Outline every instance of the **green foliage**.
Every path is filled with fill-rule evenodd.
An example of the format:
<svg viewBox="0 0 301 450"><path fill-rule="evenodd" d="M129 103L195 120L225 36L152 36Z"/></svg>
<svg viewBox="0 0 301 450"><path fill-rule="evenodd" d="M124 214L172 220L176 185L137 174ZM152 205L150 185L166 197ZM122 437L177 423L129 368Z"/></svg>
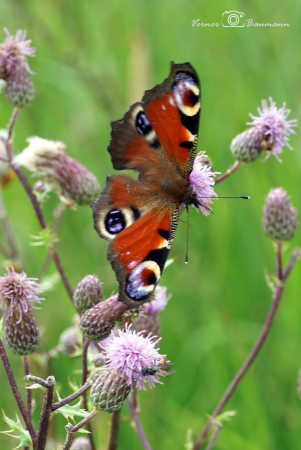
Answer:
<svg viewBox="0 0 301 450"><path fill-rule="evenodd" d="M21 422L17 414L16 416L16 420L15 421L11 419L7 416L5 415L4 411L2 411L4 420L6 424L10 427L9 430L3 431L0 433L5 434L13 438L18 439L19 443L13 450L24 447L30 447L31 445L31 438L29 433Z"/></svg>
<svg viewBox="0 0 301 450"><path fill-rule="evenodd" d="M265 282L265 272L274 272L274 248L260 226L264 199L271 187L284 186L296 208L301 214L300 178L301 164L300 99L300 2L273 3L256 1L249 3L238 0L231 6L260 22L290 23L290 28L257 29L205 28L191 27L192 19L197 18L204 22L220 21L227 4L221 0L214 2L171 0L154 0L147 2L113 0L109 2L39 1L1 0L0 5L1 22L12 32L19 28L26 29L37 50L37 56L31 63L36 91L35 101L23 109L16 126L14 137L17 151L22 150L29 135L65 141L69 155L77 159L95 173L103 187L107 175L113 171L107 148L110 137L110 122L122 117L130 103L140 99L144 90L163 80L168 74L170 61L192 63L199 74L203 95L198 148L207 150L216 170L223 172L234 163L229 147L233 137L244 130L249 111L255 113L262 98L272 96L279 106L284 100L292 111L291 117L299 119L297 134L290 139L295 151L284 151L281 164L271 158L264 163L261 158L240 168L232 177L217 186L218 195L251 195L251 201L219 200L214 203L214 214L204 217L191 211L190 222L189 264L184 264L186 240L186 217L183 213L170 256L175 262L163 274L162 282L173 296L162 316L162 333L161 350L172 361L176 374L164 380L164 385L140 395L141 420L153 448L168 450L184 443L187 429L196 437L219 399L255 342L271 303L271 293ZM223 428L216 446L220 450L252 450L297 449L300 445L301 406L296 393L296 381L300 366L301 266L299 262L289 279L278 315L265 345L252 368L243 379L227 407L237 411L236 419ZM96 273L102 281L106 298L117 289L116 279L106 258L107 242L99 239L93 228L90 207L80 207L75 211L67 210L62 223L58 248L73 288L87 273ZM30 276L38 276L46 255L45 248L29 246L29 236L39 234L39 228L29 203L18 183L14 180L3 192L26 270ZM37 317L41 330L41 351L46 352L57 345L60 332L71 325L74 311L61 282L48 292ZM51 369L61 386L61 392L68 391L68 379L80 366L80 361L60 354L52 362ZM121 424L121 450L140 449L140 442L125 419ZM106 448L109 417L103 416L95 420L99 450ZM15 406L2 371L3 388L0 395L0 403L10 417L14 414ZM12 109L2 93L0 100L0 128L6 127ZM58 200L53 193L42 205L49 225ZM58 417L56 429L61 443L65 437L65 422ZM19 360L10 355L21 387L23 374ZM285 260L294 246L300 246L300 230L288 247ZM8 441L1 437L0 447L10 448ZM126 418L129 414L124 406L122 416ZM35 411L34 423L40 419ZM52 264L47 274L55 270Z"/></svg>

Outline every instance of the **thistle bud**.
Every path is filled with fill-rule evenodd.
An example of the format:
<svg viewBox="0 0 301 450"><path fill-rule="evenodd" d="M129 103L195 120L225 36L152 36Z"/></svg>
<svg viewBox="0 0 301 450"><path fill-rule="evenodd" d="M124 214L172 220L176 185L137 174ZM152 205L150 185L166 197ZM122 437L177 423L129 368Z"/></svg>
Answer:
<svg viewBox="0 0 301 450"><path fill-rule="evenodd" d="M76 351L76 350L80 348L79 336L79 332L78 328L74 327L70 327L65 330L64 330L60 336L59 343L59 349L68 355L72 356Z"/></svg>
<svg viewBox="0 0 301 450"><path fill-rule="evenodd" d="M252 120L246 124L251 126L232 140L230 147L233 154L237 160L245 162L251 162L258 158L262 151L266 151L273 155L279 160L279 155L282 151L284 146L291 148L288 140L290 134L296 134L293 129L296 125L296 119L287 120L290 110L286 108L285 102L279 109L270 96L269 100L270 106L266 100L262 100L261 106L258 110L259 116L249 114Z"/></svg>
<svg viewBox="0 0 301 450"><path fill-rule="evenodd" d="M94 377L91 388L90 393L90 397L93 404L95 408L106 411L107 412L112 413L121 409L123 403L129 395L131 389L129 385L122 375L113 370L106 370L100 371L99 375Z"/></svg>
<svg viewBox="0 0 301 450"><path fill-rule="evenodd" d="M273 239L278 241L289 240L294 237L295 234L298 227L298 217L296 209L293 207L287 194L283 188L279 187L270 191L266 198L263 210L263 225L266 235Z"/></svg>
<svg viewBox="0 0 301 450"><path fill-rule="evenodd" d="M88 309L100 302L103 298L102 288L102 284L96 275L87 275L79 282L73 296L74 305L79 314L83 313Z"/></svg>
<svg viewBox="0 0 301 450"><path fill-rule="evenodd" d="M92 448L89 439L85 437L78 437L80 438L76 438L70 448L70 450L92 450Z"/></svg>
<svg viewBox="0 0 301 450"><path fill-rule="evenodd" d="M123 303L118 301L118 293L105 300L96 304L96 305L87 310L82 316L80 322L80 327L84 336L91 340L99 341L105 339L109 335L115 324L121 317L123 313L128 307Z"/></svg>
<svg viewBox="0 0 301 450"><path fill-rule="evenodd" d="M0 278L0 302L6 309L4 317L4 323L6 339L10 347L17 353L21 355L25 355L33 352L38 344L39 334L36 321L32 313L33 303L40 303L41 299L37 296L38 290L38 285L34 279L29 277L24 273L17 273L13 268L9 268L6 276Z"/></svg>
<svg viewBox="0 0 301 450"><path fill-rule="evenodd" d="M28 73L32 73L27 61L27 57L33 57L35 54L35 49L31 47L31 41L26 39L26 31L18 30L14 38L5 28L6 38L4 43L0 45L0 78L6 82L5 91L7 97L12 104L17 107L23 107L34 98L34 88L32 83L28 76Z"/></svg>
<svg viewBox="0 0 301 450"><path fill-rule="evenodd" d="M100 189L98 181L95 176L77 161L66 154L65 151L66 147L64 143L57 141L51 141L38 137L32 137L27 139L30 145L14 158L14 163L29 170L35 175L44 177L49 186L55 189L59 189L59 194L61 198L65 203L69 204L74 202L79 205L91 204L98 194Z"/></svg>
<svg viewBox="0 0 301 450"><path fill-rule="evenodd" d="M22 313L22 317L20 319L19 313L19 309L16 307L11 307L7 312L4 319L5 333L6 340L10 348L16 353L20 355L26 355L30 354L34 352L38 344L39 340L39 333L36 320L35 319L30 308L25 312Z"/></svg>
<svg viewBox="0 0 301 450"><path fill-rule="evenodd" d="M230 148L233 155L237 160L244 162L251 162L258 158L262 150L261 146L263 141L264 136L255 129L251 128L241 133L232 140Z"/></svg>

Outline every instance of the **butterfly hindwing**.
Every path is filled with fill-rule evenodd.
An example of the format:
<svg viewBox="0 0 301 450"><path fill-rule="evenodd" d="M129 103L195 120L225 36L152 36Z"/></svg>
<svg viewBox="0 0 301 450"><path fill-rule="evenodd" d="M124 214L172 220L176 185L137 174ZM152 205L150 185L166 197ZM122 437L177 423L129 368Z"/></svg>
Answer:
<svg viewBox="0 0 301 450"><path fill-rule="evenodd" d="M170 231L174 212L172 208L162 208L152 205L147 196L141 183L125 176L109 176L105 188L93 206L95 228L101 236L111 241L108 251L108 256L119 282L119 299L125 302L130 306L135 306L148 300L152 295L164 268L170 246Z"/></svg>

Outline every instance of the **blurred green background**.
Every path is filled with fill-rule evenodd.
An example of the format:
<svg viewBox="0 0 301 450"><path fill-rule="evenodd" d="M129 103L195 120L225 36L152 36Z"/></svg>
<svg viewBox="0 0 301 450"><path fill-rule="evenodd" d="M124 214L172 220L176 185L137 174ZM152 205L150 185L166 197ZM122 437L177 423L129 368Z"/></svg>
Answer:
<svg viewBox="0 0 301 450"><path fill-rule="evenodd" d="M258 22L289 23L289 28L226 28L222 26L222 13L230 7L226 2L185 1L181 0L118 1L0 0L1 29L5 26L13 33L18 29L26 29L38 53L31 66L35 73L36 100L20 114L15 131L15 149L23 150L26 137L34 135L66 142L69 155L76 158L96 174L102 186L112 169L107 147L110 134L110 121L121 117L132 102L141 98L144 90L160 82L168 75L170 62L191 62L199 74L203 93L203 107L199 135L199 148L207 150L217 171L224 171L234 162L228 147L231 139L245 128L249 112L255 113L261 99L271 96L280 106L284 100L292 111L291 118L300 118L300 48L301 32L300 23L301 3L296 1L266 3L237 1L231 2L231 9L241 11ZM280 185L287 189L295 206L301 211L300 182L300 133L290 139L295 151L284 150L282 165L272 158L245 166L215 189L221 195L251 194L251 201L221 200L214 203L214 214L207 217L191 212L190 263L184 265L186 218L183 214L171 254L174 264L164 272L162 283L173 296L162 316L162 334L161 349L174 364L175 374L164 380L164 384L141 394L141 415L145 430L154 449L184 448L188 431L196 437L257 338L271 302L271 294L264 277L274 270L274 250L272 242L264 236L261 225L262 204L269 189ZM300 448L301 403L296 391L298 371L301 365L300 350L301 327L300 262L289 279L280 310L266 345L227 406L238 413L223 429L216 446L219 450L267 450ZM103 282L106 296L116 289L116 281L106 257L107 243L98 238L93 228L91 212L88 207L80 207L75 211L68 210L64 217L58 249L73 286L87 273L97 273ZM26 272L31 276L37 276L46 254L46 249L30 246L30 235L38 232L39 228L28 201L17 181L4 191L5 200L17 239ZM72 323L73 309L60 282L46 296L46 300L37 314L42 333L41 348L45 352L57 344L60 333ZM78 380L79 361L61 355L53 360L52 368L63 395L70 393L67 379ZM128 411L123 407L119 448L124 450L141 448L138 438L131 428ZM1 366L0 405L10 417L14 415L15 405ZM98 449L106 449L109 416L101 413L93 423L97 431ZM0 129L6 126L12 110L3 94L0 99ZM43 207L49 222L57 202L54 194ZM192 27L193 18L205 22L220 22L219 28ZM23 373L19 360L9 352L21 386ZM56 422L59 443L64 439L64 419ZM12 449L14 442L0 435L0 448ZM286 246L286 258L294 246L300 245L300 231L294 240ZM1 420L0 429L8 428ZM52 265L48 273L56 272Z"/></svg>

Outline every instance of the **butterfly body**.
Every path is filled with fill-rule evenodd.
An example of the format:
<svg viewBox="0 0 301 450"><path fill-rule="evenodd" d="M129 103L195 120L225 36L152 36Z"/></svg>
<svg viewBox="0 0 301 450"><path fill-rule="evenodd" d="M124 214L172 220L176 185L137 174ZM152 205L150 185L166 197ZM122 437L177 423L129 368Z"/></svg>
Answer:
<svg viewBox="0 0 301 450"><path fill-rule="evenodd" d="M107 184L93 206L95 228L101 237L110 240L108 255L119 282L119 299L125 302L131 307L136 307L150 299L162 273L178 222L179 213L183 206L198 202L188 182L196 150L200 105L200 88L197 74L190 64L172 64L169 78L145 93L141 102L133 104L123 118L112 123L111 140L108 149L111 155L113 166L116 170L132 169L140 172L137 181L126 175L110 175L107 179Z"/></svg>

